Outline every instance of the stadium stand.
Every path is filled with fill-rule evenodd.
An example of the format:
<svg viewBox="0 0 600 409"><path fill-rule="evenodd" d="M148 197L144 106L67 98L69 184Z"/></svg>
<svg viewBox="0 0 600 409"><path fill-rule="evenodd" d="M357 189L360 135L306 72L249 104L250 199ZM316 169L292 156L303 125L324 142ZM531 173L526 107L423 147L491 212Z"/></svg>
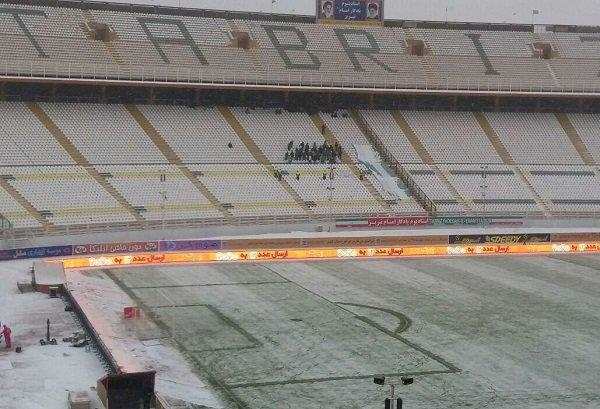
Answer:
<svg viewBox="0 0 600 409"><path fill-rule="evenodd" d="M534 198L529 190L509 166L491 164L479 165L450 165L446 166L450 175L450 181L460 193L474 203L475 209L483 213L494 212L522 212L529 213L544 211L538 207Z"/></svg>
<svg viewBox="0 0 600 409"><path fill-rule="evenodd" d="M558 212L584 212L597 208L600 196L600 179L595 172L588 167L581 167L573 166L556 168L532 165L527 167L530 180L534 188L547 202L552 203L553 211Z"/></svg>
<svg viewBox="0 0 600 409"><path fill-rule="evenodd" d="M582 160L575 148L569 140L564 130L553 114L507 113L489 113L487 115L493 128L495 129L503 143L517 163L532 164L581 164Z"/></svg>
<svg viewBox="0 0 600 409"><path fill-rule="evenodd" d="M61 7L35 0L28 4L12 1L0 1L0 144L0 215L15 228L197 220L227 222L243 218L315 219L388 215L512 215L595 214L600 208L598 182L600 153L598 140L599 114L565 112L542 106L519 113L495 99L481 110L474 101L453 111L437 108L439 93L418 107L384 103L351 102L335 106L342 98L323 96L318 104L309 98L294 106L285 92L311 86L330 90L416 91L464 93L468 91L543 93L595 92L600 85L600 37L595 33L532 32L516 26L500 30L465 27L454 29L390 21L383 26L322 25L294 19L214 12L210 13L99 5ZM82 93L67 98L55 89L8 99L2 80L18 82L26 77L28 82L60 81L68 87L71 80L102 80L104 85L153 85L175 82L178 87L236 85L245 91L271 85L283 89L281 101L257 101L254 95L205 94L180 102L161 95L161 103L153 103L160 91L144 87L127 89L117 98L104 88L101 98ZM289 143L342 147L334 163L286 158ZM395 196L358 156L362 148L373 151L409 197Z"/></svg>
<svg viewBox="0 0 600 409"><path fill-rule="evenodd" d="M395 123L391 112L379 110L360 110L363 116L380 139L400 163L408 163L412 162L417 163L421 161L419 156L414 149L410 142L399 127Z"/></svg>
<svg viewBox="0 0 600 409"><path fill-rule="evenodd" d="M62 225L172 219L207 219L223 217L222 208L235 217L274 215L283 216L318 214L421 214L425 211L412 198L397 202L357 159L355 149L358 145L371 145L351 116L341 111L334 115L321 113L323 130L315 125L308 114L281 110L234 108L194 108L152 105L139 107L169 144L185 161L172 163L123 105L42 103L38 104L1 103L0 108L10 120L0 125L6 152L16 152L2 163L2 183L14 192L3 191L1 213L18 228L40 225L35 216L41 214L48 223ZM552 212L594 212L598 210L597 169L587 166L572 167L583 162L558 120L552 114L484 113L514 162L504 163L471 112L370 111L361 109L361 114L408 171L418 186L437 205L439 213L462 214L491 213L544 213L546 203ZM333 134L347 153L344 163L329 164L286 163L283 159L288 143L295 137L307 142L324 143L323 129ZM597 157L592 135L596 114L567 115L581 135L586 147ZM37 104L76 148L76 153L68 154L31 110ZM262 157L258 161L222 115L223 109L233 113ZM406 118L418 143L411 142L393 116ZM23 147L26 134L14 134L13 129L25 130L33 135ZM419 149L425 151L425 157L416 153Z"/></svg>
<svg viewBox="0 0 600 409"><path fill-rule="evenodd" d="M449 186L443 175L436 169L428 165L416 164L407 164L406 167L415 181L423 190L428 197L435 202L439 212L444 213L469 214L469 210L461 199L456 193L453 186Z"/></svg>
<svg viewBox="0 0 600 409"><path fill-rule="evenodd" d="M225 164L226 165L191 165L191 169L202 173L201 180L220 202L227 204L231 213L238 216L292 215L305 213L303 208L297 204L293 198L262 165L246 165L237 167Z"/></svg>
<svg viewBox="0 0 600 409"><path fill-rule="evenodd" d="M0 189L0 212L6 220L10 221L13 228L41 227L41 223L34 217L9 194L6 189L6 184L3 184L2 189Z"/></svg>
<svg viewBox="0 0 600 409"><path fill-rule="evenodd" d="M175 165L143 165L139 166L125 165L119 166L113 165L107 166L103 165L96 167L101 173L107 175L110 182L135 209L144 209L140 212L144 218L148 220L179 219L209 218L220 217L219 212L210 203L179 170Z"/></svg>
<svg viewBox="0 0 600 409"><path fill-rule="evenodd" d="M119 204L113 197L96 184L86 171L77 167L42 167L4 169L15 178L9 184L16 190L36 209L45 216L50 223L58 225L71 224L83 224L106 223L135 220Z"/></svg>
<svg viewBox="0 0 600 409"><path fill-rule="evenodd" d="M97 164L157 163L164 163L165 159L156 147L148 144L148 139L144 132L131 119L127 112L122 106L116 105L88 104L41 104L42 108L90 163Z"/></svg>
<svg viewBox="0 0 600 409"><path fill-rule="evenodd" d="M43 125L35 117L24 103L0 103L0 136L3 148L0 153L3 165L50 164L73 164L74 162L68 154L56 141Z"/></svg>
<svg viewBox="0 0 600 409"><path fill-rule="evenodd" d="M347 27L235 18L227 15L217 16L161 14L161 9L129 12L93 8L41 7L9 2L0 7L0 25L3 35L0 41L0 53L6 57L0 67L2 75L25 75L46 78L84 78L207 83L279 84L377 88L493 90L568 92L597 90L600 85L598 77L598 37L593 34L567 33L534 33L522 31L465 30L399 27ZM551 60L540 59L533 45L545 40L553 49ZM425 44L424 56L410 55L408 43L417 40ZM248 33L249 42L246 48L236 47L234 32ZM99 41L90 28L106 25L109 35Z"/></svg>
<svg viewBox="0 0 600 409"><path fill-rule="evenodd" d="M417 134L423 145L435 163L498 163L502 161L494 151L492 146L470 112L459 112L455 113L441 112L404 112L403 114L409 124Z"/></svg>
<svg viewBox="0 0 600 409"><path fill-rule="evenodd" d="M256 163L251 154L215 108L193 108L178 106L168 106L146 105L139 108L164 138L169 147L186 163Z"/></svg>
<svg viewBox="0 0 600 409"><path fill-rule="evenodd" d="M600 119L597 115L585 114L570 114L568 117L582 141L590 157L589 164L596 164L600 163L600 140L598 137L598 129L600 129Z"/></svg>
<svg viewBox="0 0 600 409"><path fill-rule="evenodd" d="M373 213L384 213L384 209L373 197L363 184L356 179L354 173L345 165L335 165L332 171L325 167L317 169L304 165L283 165L282 169L287 172L285 178L292 187L297 190L305 201L314 203L313 210L318 214L349 214L357 212L366 214ZM329 182L330 175L333 175L333 182Z"/></svg>

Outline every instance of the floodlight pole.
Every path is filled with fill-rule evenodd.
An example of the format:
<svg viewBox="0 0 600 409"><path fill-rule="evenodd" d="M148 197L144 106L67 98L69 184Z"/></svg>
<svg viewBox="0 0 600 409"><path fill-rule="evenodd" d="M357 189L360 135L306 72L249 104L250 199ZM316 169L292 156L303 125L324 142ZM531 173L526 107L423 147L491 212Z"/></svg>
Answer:
<svg viewBox="0 0 600 409"><path fill-rule="evenodd" d="M167 198L165 185L166 183L166 175L167 174L163 173L160 175L160 179L162 190L160 191L161 199L162 199L161 204L161 226L162 240L165 240L165 215L166 207L165 209Z"/></svg>
<svg viewBox="0 0 600 409"><path fill-rule="evenodd" d="M396 399L395 392L396 384L390 383L386 383L390 385L390 397L385 399L385 409L402 409L403 405L403 402L401 398ZM376 375L373 379L374 383L378 385L382 385L386 384L385 380L385 376L381 375ZM410 377L401 377L402 385L409 385L414 382L414 378Z"/></svg>
<svg viewBox="0 0 600 409"><path fill-rule="evenodd" d="M335 168L333 163L330 163L329 167L329 171L328 180L329 178L327 189L328 190L330 221L330 223L328 231L332 231L335 224L334 220L333 201L333 193L335 189L334 184L334 172Z"/></svg>

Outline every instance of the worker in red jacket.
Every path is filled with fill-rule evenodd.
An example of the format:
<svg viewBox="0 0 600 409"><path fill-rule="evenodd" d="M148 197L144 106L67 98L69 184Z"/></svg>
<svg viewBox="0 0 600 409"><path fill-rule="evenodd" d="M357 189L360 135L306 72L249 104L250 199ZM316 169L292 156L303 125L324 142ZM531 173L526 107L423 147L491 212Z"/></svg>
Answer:
<svg viewBox="0 0 600 409"><path fill-rule="evenodd" d="M7 349L11 349L11 330L7 325L3 325L1 331L1 333L4 337Z"/></svg>

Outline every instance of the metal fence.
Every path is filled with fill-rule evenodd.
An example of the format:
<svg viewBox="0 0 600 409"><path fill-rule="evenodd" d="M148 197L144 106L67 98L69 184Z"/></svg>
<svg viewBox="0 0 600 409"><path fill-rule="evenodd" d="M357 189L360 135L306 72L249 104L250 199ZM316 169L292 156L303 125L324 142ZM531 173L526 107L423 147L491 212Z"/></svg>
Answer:
<svg viewBox="0 0 600 409"><path fill-rule="evenodd" d="M486 225L502 219L524 220L528 223L566 223L577 220L583 226L596 224L600 219L600 186L597 182L600 172L597 166L548 164L506 165L502 164L445 164L427 165L420 163L402 163L403 171L411 175L411 180L432 202L436 218L482 218L475 225ZM318 206L321 210L305 214L289 215L282 211L284 204L273 203L273 214L258 216L236 216L235 208L251 207L253 203L232 203L232 216L174 220L168 217L134 222L89 223L74 225L51 225L35 228L16 227L10 221L25 217L32 218L25 211L18 217L5 212L1 220L0 238L13 239L44 236L166 229L201 228L224 226L282 225L301 224L334 224L346 220L361 220L378 217L407 217L429 215L423 210L401 210L405 200L389 201L399 205L386 212L373 212L368 210L371 205L379 205L375 197L367 203L365 199L347 203L339 197L326 196L315 202L306 201L311 206ZM217 164L187 164L183 165L203 170L195 175L201 182L203 177L221 178L223 186L230 182L240 197L244 196L244 185L242 177L273 177L272 183L277 184L277 179L258 164ZM45 177L82 178L96 184L83 167L74 165L0 166L0 172L9 184L14 177L22 181L41 180ZM174 165L170 171L161 170L149 171L148 164L144 164L138 175L129 165L102 165L115 167L103 175L109 183L115 178L141 178L154 184L157 192L174 178L185 178ZM457 184L462 175L466 175L462 183L471 183L470 196L464 193L465 187L458 189L473 203L470 210L450 210L443 205L460 204L460 200L455 200L442 194L443 186L437 186L418 175L438 175L441 168ZM305 166L311 174L311 184L321 184L329 192L347 188L348 183L360 183L350 170L336 170L332 180L330 165L316 164L309 167ZM502 195L503 187L510 183L523 183L514 171L519 168L531 183L530 187L523 185L523 189L536 189L547 210L543 210L532 197L516 198ZM147 205L157 212L162 208L177 208L177 200L158 193ZM51 219L54 211L58 214L73 212L66 197L63 209L36 209ZM273 163L274 169L284 169L289 163ZM283 176L292 180L295 175L287 173ZM119 166L126 166L126 171L119 172ZM36 206L35 197L30 197L32 204ZM85 207L81 207L78 212L85 212ZM22 194L32 196L23 189ZM367 169L364 176L370 176ZM52 195L50 187L47 194Z"/></svg>
<svg viewBox="0 0 600 409"><path fill-rule="evenodd" d="M549 94L600 94L600 82L592 79L558 79L551 81L546 78L525 79L508 76L473 77L468 75L448 77L439 72L433 79L425 77L418 79L385 72L369 73L341 72L335 73L313 72L302 73L292 72L280 67L267 66L260 70L240 70L230 67L226 69L216 67L209 70L193 66L110 64L87 63L68 61L29 61L7 58L0 64L0 78L18 80L96 82L131 83L154 85L164 85L222 87L282 88L317 88L350 91L452 93L460 92L469 93Z"/></svg>

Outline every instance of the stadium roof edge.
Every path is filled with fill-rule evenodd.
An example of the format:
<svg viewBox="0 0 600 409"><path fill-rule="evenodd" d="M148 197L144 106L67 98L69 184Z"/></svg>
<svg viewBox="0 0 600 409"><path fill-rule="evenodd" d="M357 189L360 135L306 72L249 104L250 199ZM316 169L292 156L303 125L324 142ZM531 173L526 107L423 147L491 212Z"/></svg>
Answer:
<svg viewBox="0 0 600 409"><path fill-rule="evenodd" d="M153 13L167 15L225 18L232 18L244 20L273 21L304 23L315 23L315 15L274 14L259 12L252 12L183 8L160 5L149 5L126 3L111 3L95 1L77 0L0 0L0 4L8 4L53 7L131 12ZM392 27L401 27L405 26L421 28L464 30L468 29L486 31L518 31L529 32L533 31L533 25L527 24L455 22L402 20L385 20L384 25ZM550 25L547 30L561 32L580 32L585 33L600 32L600 26Z"/></svg>
<svg viewBox="0 0 600 409"><path fill-rule="evenodd" d="M284 14L273 14L258 12L251 12L203 9L195 9L166 6L125 3L114 3L79 0L0 0L0 3L34 6L55 7L96 10L105 10L127 12L153 13L167 15L202 17L228 18L260 20L273 20L289 22L312 23L316 22L314 16Z"/></svg>

